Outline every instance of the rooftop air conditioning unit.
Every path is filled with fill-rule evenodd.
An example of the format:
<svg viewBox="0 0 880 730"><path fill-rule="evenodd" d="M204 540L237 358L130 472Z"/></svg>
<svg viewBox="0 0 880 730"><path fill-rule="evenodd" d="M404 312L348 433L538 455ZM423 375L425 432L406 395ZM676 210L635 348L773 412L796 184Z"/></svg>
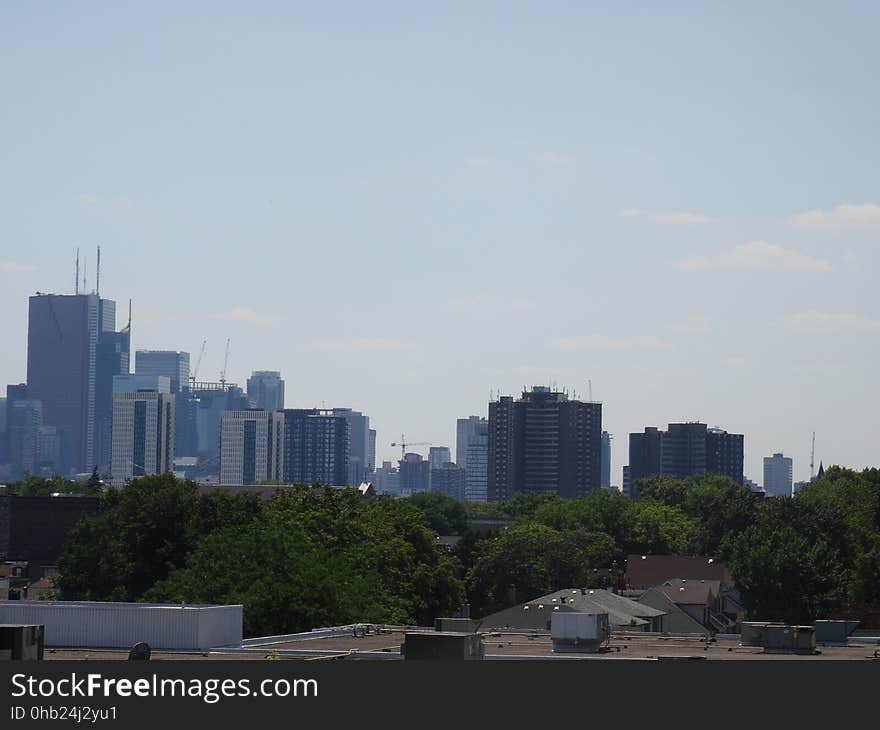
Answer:
<svg viewBox="0 0 880 730"><path fill-rule="evenodd" d="M611 632L608 613L559 612L552 614L551 623L551 635L554 653L596 653L609 641Z"/></svg>

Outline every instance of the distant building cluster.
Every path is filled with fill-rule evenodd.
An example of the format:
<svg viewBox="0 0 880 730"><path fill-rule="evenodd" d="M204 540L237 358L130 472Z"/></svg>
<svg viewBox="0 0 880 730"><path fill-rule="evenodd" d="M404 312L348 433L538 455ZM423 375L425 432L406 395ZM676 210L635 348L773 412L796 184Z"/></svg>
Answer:
<svg viewBox="0 0 880 730"><path fill-rule="evenodd" d="M377 433L366 414L350 408L286 408L284 379L278 370L255 370L243 388L224 377L214 382L197 379L200 356L192 367L190 353L176 350L137 350L131 368L131 308L125 326L117 330L116 303L95 292L70 294L34 294L29 301L26 383L7 385L5 398L0 397L0 483L32 475L89 475L96 469L105 483L120 487L134 477L171 471L196 481L215 484L314 483L355 486L370 482L377 493L404 496L433 490L466 501L504 501L517 492L549 492L572 498L596 489L618 489L637 499L639 481L651 477L719 474L769 495L789 495L801 485L792 484L792 460L778 452L764 459L763 489L743 474L744 436L696 422L670 423L665 431L653 426L629 435L629 463L622 467L619 486L612 479L612 435L603 428L602 404L545 386L534 386L515 397L502 394L488 402L488 414L457 419L455 446L393 443L401 448L400 460L377 463ZM430 446L426 459L414 446Z"/></svg>

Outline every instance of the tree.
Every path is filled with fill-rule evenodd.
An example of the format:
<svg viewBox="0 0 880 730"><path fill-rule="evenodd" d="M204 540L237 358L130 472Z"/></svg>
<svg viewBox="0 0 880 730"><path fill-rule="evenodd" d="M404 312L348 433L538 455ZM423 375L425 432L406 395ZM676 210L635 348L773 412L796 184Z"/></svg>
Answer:
<svg viewBox="0 0 880 730"><path fill-rule="evenodd" d="M468 518L463 503L438 492L422 492L409 497L409 502L418 508L425 516L428 526L440 535L461 535L467 530Z"/></svg>
<svg viewBox="0 0 880 730"><path fill-rule="evenodd" d="M135 601L173 569L182 565L201 537L223 527L253 520L261 508L256 495L201 495L195 483L179 481L170 474L137 478L122 489L104 492L99 515L83 517L70 533L65 550L59 560L59 593L64 600L92 600Z"/></svg>
<svg viewBox="0 0 880 730"><path fill-rule="evenodd" d="M596 587L607 582L607 569L617 552L614 542L608 535L584 530L568 530L560 532L548 526L532 522L522 522L508 528L492 539L478 542L474 564L467 576L468 596L471 605L478 614L491 612L562 588L573 587Z"/></svg>

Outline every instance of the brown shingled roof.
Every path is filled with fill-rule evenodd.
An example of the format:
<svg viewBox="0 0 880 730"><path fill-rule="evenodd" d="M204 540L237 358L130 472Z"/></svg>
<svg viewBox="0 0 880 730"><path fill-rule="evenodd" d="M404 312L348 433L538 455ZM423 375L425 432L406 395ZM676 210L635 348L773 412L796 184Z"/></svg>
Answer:
<svg viewBox="0 0 880 730"><path fill-rule="evenodd" d="M627 560L626 579L627 588L636 589L646 589L660 585L666 581L678 578L712 580L728 586L733 585L733 580L726 565L709 556L643 555L630 555Z"/></svg>

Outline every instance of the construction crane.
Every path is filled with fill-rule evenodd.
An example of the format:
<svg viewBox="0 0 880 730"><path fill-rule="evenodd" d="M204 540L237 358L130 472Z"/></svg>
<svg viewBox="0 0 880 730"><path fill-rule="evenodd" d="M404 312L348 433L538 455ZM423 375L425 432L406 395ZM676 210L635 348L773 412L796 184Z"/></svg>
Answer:
<svg viewBox="0 0 880 730"><path fill-rule="evenodd" d="M426 445L429 446L432 444L429 442L406 442L404 434L403 436L402 434L400 442L392 442L391 445L393 447L400 446L402 451L402 459L405 458L405 454L407 453L407 448L411 446L422 446Z"/></svg>
<svg viewBox="0 0 880 730"><path fill-rule="evenodd" d="M190 378L192 385L192 390L194 390L198 371L203 357L205 353L206 345L206 340L203 340L201 347L200 352L198 356Z"/></svg>
<svg viewBox="0 0 880 730"><path fill-rule="evenodd" d="M221 385L225 386L226 382L226 378L228 363L230 352L230 339L227 337L223 367L220 374L220 381Z"/></svg>

